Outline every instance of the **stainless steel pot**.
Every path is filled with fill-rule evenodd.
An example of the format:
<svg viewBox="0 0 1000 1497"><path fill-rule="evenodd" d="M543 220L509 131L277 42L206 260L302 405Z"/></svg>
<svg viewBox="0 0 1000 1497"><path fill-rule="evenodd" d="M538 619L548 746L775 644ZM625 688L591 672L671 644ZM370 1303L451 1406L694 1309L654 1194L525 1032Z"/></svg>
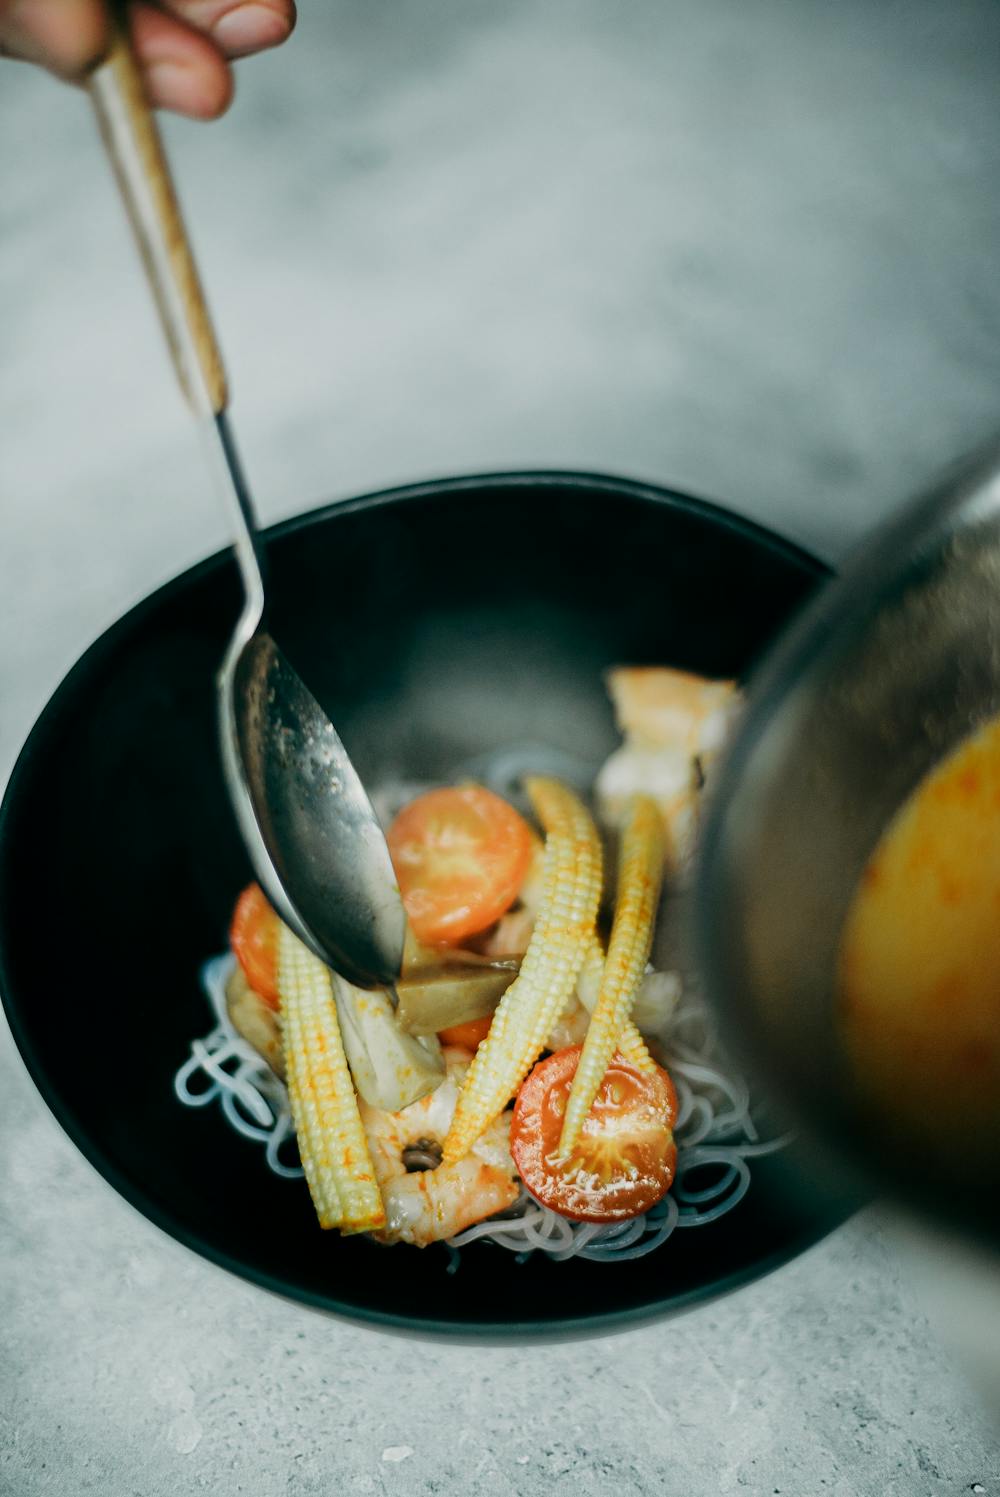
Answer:
<svg viewBox="0 0 1000 1497"><path fill-rule="evenodd" d="M1000 712L1000 447L953 474L863 546L841 575L825 587L750 682L748 711L716 786L701 848L695 908L700 962L710 994L738 1035L798 1112L829 1164L888 1190L917 1211L956 1223L1000 1248L1000 1148L992 1181L942 1171L929 1182L924 1161L912 1153L889 1153L857 1112L835 1025L835 966L842 925L859 877L886 824L928 770L973 729Z"/></svg>

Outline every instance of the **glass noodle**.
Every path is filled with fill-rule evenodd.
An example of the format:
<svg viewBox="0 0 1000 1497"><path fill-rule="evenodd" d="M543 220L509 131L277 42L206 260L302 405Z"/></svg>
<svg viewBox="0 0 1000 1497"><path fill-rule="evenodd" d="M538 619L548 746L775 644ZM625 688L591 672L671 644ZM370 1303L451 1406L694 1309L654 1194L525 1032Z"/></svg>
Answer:
<svg viewBox="0 0 1000 1497"><path fill-rule="evenodd" d="M745 1080L730 1069L721 1053L714 1021L699 997L687 991L659 1040L679 1101L674 1133L678 1149L676 1180L667 1196L642 1217L615 1225L572 1222L538 1203L526 1192L500 1217L481 1221L449 1241L452 1270L459 1266L459 1249L478 1241L490 1242L525 1257L538 1250L558 1262L575 1256L598 1262L627 1261L659 1249L675 1231L712 1223L737 1206L751 1185L750 1161L784 1147L788 1136L762 1140ZM283 1178L301 1179L286 1089L263 1058L233 1028L226 1009L225 986L235 960L228 952L205 963L200 978L216 1023L204 1039L193 1041L190 1055L175 1075L174 1088L179 1101L192 1108L218 1104L231 1128L263 1147L268 1168ZM552 748L526 745L466 764L452 779L474 778L522 806L519 784L525 773L551 773L586 793L598 767ZM372 798L383 821L427 785L396 783Z"/></svg>
<svg viewBox="0 0 1000 1497"><path fill-rule="evenodd" d="M676 1230L710 1223L735 1208L750 1186L750 1160L783 1147L788 1137L762 1141L754 1119L746 1082L718 1064L714 1026L700 1001L687 997L672 1018L668 1042L669 1068L679 1098L675 1136L678 1147L677 1175L671 1192L643 1217L611 1226L572 1222L536 1202L526 1191L502 1219L490 1219L474 1225L448 1243L455 1250L482 1239L522 1255L539 1250L558 1261L574 1256L600 1262L621 1261L642 1256L661 1246ZM208 1035L192 1043L191 1054L175 1075L174 1088L179 1101L190 1107L218 1105L231 1128L263 1147L268 1168L285 1179L301 1179L286 1089L257 1051L233 1029L226 1010L225 986L235 960L229 953L207 961L200 976L216 1022Z"/></svg>

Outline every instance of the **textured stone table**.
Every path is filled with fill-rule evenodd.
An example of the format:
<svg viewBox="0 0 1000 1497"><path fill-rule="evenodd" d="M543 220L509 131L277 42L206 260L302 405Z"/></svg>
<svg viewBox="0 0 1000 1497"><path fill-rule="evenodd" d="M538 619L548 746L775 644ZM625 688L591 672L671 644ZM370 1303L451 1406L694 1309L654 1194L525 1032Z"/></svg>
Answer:
<svg viewBox="0 0 1000 1497"><path fill-rule="evenodd" d="M543 465L622 471L719 497L835 558L906 492L996 425L1000 411L1000 11L991 0L896 3L740 0L394 1L304 0L299 34L283 55L247 64L232 117L210 130L172 122L169 135L232 369L237 426L265 519L361 489L449 472ZM383 1338L273 1300L192 1257L127 1208L79 1157L42 1107L6 1034L0 1040L0 1491L7 1497L157 1497L191 1492L272 1494L569 1492L894 1497L1000 1491L999 1443L934 1337L874 1217L860 1218L771 1279L672 1323L598 1343L487 1352ZM0 70L0 778L52 687L86 642L147 589L226 539L170 378L83 99L11 64Z"/></svg>

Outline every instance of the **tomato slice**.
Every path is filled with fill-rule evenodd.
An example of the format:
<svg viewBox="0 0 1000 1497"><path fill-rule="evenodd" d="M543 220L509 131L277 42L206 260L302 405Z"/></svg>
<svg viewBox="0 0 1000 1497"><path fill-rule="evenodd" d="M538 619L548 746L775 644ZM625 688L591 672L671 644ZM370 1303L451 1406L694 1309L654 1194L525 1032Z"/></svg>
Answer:
<svg viewBox="0 0 1000 1497"><path fill-rule="evenodd" d="M515 901L532 856L532 830L516 810L498 795L476 784L430 791L416 798L398 814L388 832L388 845L409 920L417 940L433 945L454 945L494 924Z"/></svg>
<svg viewBox="0 0 1000 1497"><path fill-rule="evenodd" d="M438 1038L443 1045L452 1045L475 1051L488 1035L493 1015L487 1016L451 1026L438 1032Z"/></svg>
<svg viewBox="0 0 1000 1497"><path fill-rule="evenodd" d="M278 917L258 884L252 882L238 897L230 927L230 944L251 987L271 1008L278 1010L280 1003L277 981L277 946L279 926Z"/></svg>
<svg viewBox="0 0 1000 1497"><path fill-rule="evenodd" d="M582 1047L574 1046L559 1051L537 1064L519 1091L512 1118L510 1151L526 1188L538 1201L572 1220L610 1223L641 1215L662 1198L674 1180L677 1152L671 1128L677 1112L676 1095L668 1074L659 1067L651 1075L637 1070L616 1054L607 1071L573 1157L564 1165L556 1157L566 1105Z"/></svg>

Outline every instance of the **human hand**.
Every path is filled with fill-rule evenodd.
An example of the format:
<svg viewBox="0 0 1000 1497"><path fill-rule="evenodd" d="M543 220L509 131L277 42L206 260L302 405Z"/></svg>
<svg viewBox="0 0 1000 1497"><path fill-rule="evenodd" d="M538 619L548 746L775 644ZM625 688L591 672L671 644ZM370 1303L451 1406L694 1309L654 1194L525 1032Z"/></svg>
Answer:
<svg viewBox="0 0 1000 1497"><path fill-rule="evenodd" d="M130 0L128 11L132 41L152 104L196 118L213 119L224 112L231 100L234 86L229 61L282 43L295 24L295 0ZM108 16L104 0L0 0L0 54L35 62L66 79L80 78L103 54L108 39Z"/></svg>

